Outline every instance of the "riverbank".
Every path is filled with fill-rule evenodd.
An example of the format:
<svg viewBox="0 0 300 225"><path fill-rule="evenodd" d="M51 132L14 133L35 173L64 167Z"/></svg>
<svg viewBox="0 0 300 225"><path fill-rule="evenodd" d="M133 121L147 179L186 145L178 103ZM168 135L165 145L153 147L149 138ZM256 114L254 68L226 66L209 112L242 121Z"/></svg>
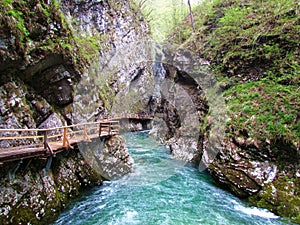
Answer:
<svg viewBox="0 0 300 225"><path fill-rule="evenodd" d="M0 168L0 191L0 206L2 210L0 214L0 224L48 224L56 219L63 209L85 189L97 186L102 185L103 180L110 179L121 176L131 171L133 164L132 159L129 155L124 138L116 136L103 141L94 139L92 143L84 143L74 146L74 149L67 150L53 157L46 159L28 159L16 162L6 163ZM102 147L100 148L102 142Z"/></svg>
<svg viewBox="0 0 300 225"><path fill-rule="evenodd" d="M299 72L300 53L299 38L299 4L296 0L263 2L254 0L245 2L230 0L228 1L205 1L194 9L196 31L194 33L189 23L189 18L170 36L170 40L174 41L184 49L189 49L209 63L218 81L228 109L228 119L226 123L225 135L218 156L209 166L209 171L219 185L240 197L247 199L255 205L267 208L279 215L290 217L299 223L300 219L299 207L300 203L300 167L299 110L300 106L299 83L300 79Z"/></svg>
<svg viewBox="0 0 300 225"><path fill-rule="evenodd" d="M60 217L54 224L59 225L71 224L74 225L85 224L89 225L96 224L114 224L118 225L129 224L189 224L193 225L200 224L231 224L238 225L242 224L265 225L276 225L291 224L288 220L281 218L266 210L248 206L238 198L227 192L215 186L212 179L208 173L204 172L199 172L195 166L175 159L166 147L147 135L144 131L143 133L132 133L124 135L128 146L129 153L132 155L134 162L133 172L117 180L104 182L103 186L94 188L86 192L63 212Z"/></svg>

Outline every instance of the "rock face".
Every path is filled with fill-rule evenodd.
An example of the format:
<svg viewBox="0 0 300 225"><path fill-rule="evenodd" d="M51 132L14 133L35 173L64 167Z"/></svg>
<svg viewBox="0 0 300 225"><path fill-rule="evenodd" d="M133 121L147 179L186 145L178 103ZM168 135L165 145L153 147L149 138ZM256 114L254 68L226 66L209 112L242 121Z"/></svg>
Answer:
<svg viewBox="0 0 300 225"><path fill-rule="evenodd" d="M56 156L53 160L51 168L46 172L46 167L47 161L43 160L24 160L15 174L11 174L17 163L12 163L6 164L1 169L1 194L0 203L2 210L0 217L1 224L25 224L29 223L34 224L47 224L55 218L65 206L68 201L78 195L81 188L90 186L100 185L102 181L101 177L96 171L92 170L77 151L71 151L68 155L62 154Z"/></svg>
<svg viewBox="0 0 300 225"><path fill-rule="evenodd" d="M296 149L290 148L289 145L282 143L256 143L253 139L242 137L231 140L227 140L215 161L210 164L208 170L219 184L231 191L240 197L249 199L256 206L267 208L277 214L294 218L296 221L299 220L299 205L300 199L299 190L300 158Z"/></svg>
<svg viewBox="0 0 300 225"><path fill-rule="evenodd" d="M152 124L151 120L142 120L128 119L124 119L120 121L120 131L123 132L135 132L139 131L150 130L152 127L151 123Z"/></svg>
<svg viewBox="0 0 300 225"><path fill-rule="evenodd" d="M149 32L148 28L142 18L138 21L136 17L140 16L138 10L133 8L129 1L96 1L92 0L86 1L61 1L61 7L53 2L33 1L25 2L1 3L0 7L2 18L0 40L1 45L0 54L0 61L1 67L0 71L1 101L1 117L0 126L14 128L36 128L49 117L54 111L61 115L63 125L66 121L70 124L97 119L112 109L113 99L116 93L139 74L143 65L139 63L131 63L140 60L150 51L143 51L145 45L143 41ZM22 18L17 18L7 11L14 10ZM17 123L11 123L8 118L10 117ZM34 16L27 16L34 11ZM21 26L23 33L17 28ZM129 55L133 58L124 57ZM137 45L141 46L135 50Z"/></svg>
<svg viewBox="0 0 300 225"><path fill-rule="evenodd" d="M133 160L131 156L130 156L127 148L126 147L126 143L123 137L117 136L111 138L107 141L105 143L102 150L100 148L100 152L96 155L96 159L99 163L100 170L103 177L107 179L112 179L117 178L128 173L132 171L133 164Z"/></svg>
<svg viewBox="0 0 300 225"><path fill-rule="evenodd" d="M133 164L133 160L128 151L126 147L126 143L124 138L120 136L114 136L107 139L105 138L98 138L93 140L93 142L82 143L78 144L80 152L93 169L99 172L101 176L108 180L115 179L132 171Z"/></svg>
<svg viewBox="0 0 300 225"><path fill-rule="evenodd" d="M77 196L83 188L101 185L103 179L114 179L127 173L132 170L133 161L129 154L125 144L125 140L121 137L116 136L104 141L99 154L99 143L95 139L93 143L79 145L78 148L61 153L52 159L44 160L39 159L29 160L25 160L21 162L4 164L0 169L1 173L0 190L0 206L2 210L0 213L0 223L3 224L48 224L55 219L70 200Z"/></svg>
<svg viewBox="0 0 300 225"><path fill-rule="evenodd" d="M247 129L237 130L232 126L228 126L225 100L220 94L224 88L223 84L208 87L207 83L214 82L208 70L203 69L195 72L195 66L202 62L204 68L207 62L191 55L180 49L164 63L165 75L160 81L162 85L157 98L151 102L149 108L155 112L152 134L169 147L173 155L177 158L188 161L198 163L201 170L206 169L220 186L249 201L255 206L267 208L279 215L290 217L299 222L299 194L300 160L299 150L291 143L267 140L261 141L249 137ZM183 99L191 99L191 104L184 105ZM185 92L184 94L180 91L181 87Z"/></svg>
<svg viewBox="0 0 300 225"><path fill-rule="evenodd" d="M0 3L0 128L35 128L56 127L61 125L78 123L98 119L110 110L112 99L120 89L120 85L132 80L140 70L138 65L125 62L123 67L114 69L110 77L101 72L110 61L115 62L114 52L122 50L127 53L127 49L132 49L133 43L148 33L148 28L143 21L134 22L139 13L132 8L128 1L59 1L62 7L55 1L30 1L4 1ZM80 148L57 155L53 160L50 168L45 159L23 160L19 166L18 162L6 163L1 167L0 196L0 224L48 224L61 210L70 199L76 196L83 187L89 187L101 184L103 178L110 179L122 175L131 171L132 161L128 153L123 139L118 136L105 141L103 152L96 156L93 148L87 156ZM0 148L30 144L30 141L18 140L11 141L0 141ZM120 76L124 76L121 82L116 82Z"/></svg>
<svg viewBox="0 0 300 225"><path fill-rule="evenodd" d="M115 95L129 86L134 79L142 74L151 74L151 64L146 60L151 52L150 46L148 46L149 33L149 29L139 13L132 5L129 1L98 1L91 0L83 2L67 1L62 1L64 13L72 19L76 21L76 25L78 32L91 39L99 35L98 43L101 47L96 55L88 70L83 76L76 88L74 102L72 106L73 110L67 114L67 117L74 121L90 119L89 120L97 119L107 113L125 113L123 104L118 104Z"/></svg>
<svg viewBox="0 0 300 225"><path fill-rule="evenodd" d="M192 55L191 52L178 49L171 49L175 46L162 46L164 54L162 62L162 68L157 68L155 92L156 92L152 97L152 101L148 101L148 107L155 116L153 123L153 128L150 133L162 142L167 145L174 156L179 159L195 163L200 161L203 150L204 139L205 133L199 130L200 126L204 124L203 118L208 112L209 107L205 98L204 90L205 86L201 79L197 81L197 77L203 73L202 70L205 66L199 57Z"/></svg>
<svg viewBox="0 0 300 225"><path fill-rule="evenodd" d="M218 146L206 142L214 139L215 130L210 128L210 115L206 117L208 128L204 133L209 133L212 138L204 139L202 151L202 161L199 168L206 168L220 186L229 190L238 196L249 200L254 205L267 208L281 216L291 217L300 223L299 184L300 180L299 173L299 110L300 97L298 93L299 81L298 68L289 65L299 65L299 45L294 45L299 38L298 26L291 21L298 21L299 14L295 13L297 11L298 1L289 1L289 5L285 8L286 4L282 4L279 18L274 22L273 18L277 15L277 10L271 10L278 2L268 2L268 8L261 7L261 2L247 0L247 4L243 4L239 1L210 1L209 7L205 2L194 9L194 13L198 15L199 20L195 28L198 32L193 32L191 27L183 23L177 27L170 41L176 41L182 48L189 49L209 61L221 82L221 91L224 96L226 104L219 106L219 111L228 111L229 119L225 119L225 125L221 130L225 135L219 139ZM278 53L268 54L268 49L277 49ZM187 61L188 57L179 55L183 61ZM271 25L272 29L266 30L266 24ZM282 20L286 21L285 25L276 22ZM267 31L257 36L259 30ZM236 17L236 12L241 13L241 17ZM257 8L262 9L258 13Z"/></svg>

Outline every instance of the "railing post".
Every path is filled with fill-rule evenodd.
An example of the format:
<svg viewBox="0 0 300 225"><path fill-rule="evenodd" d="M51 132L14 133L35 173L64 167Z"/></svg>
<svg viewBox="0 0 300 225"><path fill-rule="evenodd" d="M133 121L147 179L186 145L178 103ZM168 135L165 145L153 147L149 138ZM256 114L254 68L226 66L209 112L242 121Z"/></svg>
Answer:
<svg viewBox="0 0 300 225"><path fill-rule="evenodd" d="M91 142L90 138L88 136L87 131L87 127L85 123L84 125L84 132L83 130L84 134L84 141L87 142Z"/></svg>
<svg viewBox="0 0 300 225"><path fill-rule="evenodd" d="M99 137L101 137L102 123L100 121L99 126Z"/></svg>
<svg viewBox="0 0 300 225"><path fill-rule="evenodd" d="M111 127L112 123L110 122L109 121L109 126L108 135L111 135Z"/></svg>
<svg viewBox="0 0 300 225"><path fill-rule="evenodd" d="M48 143L47 131L45 129L44 134L44 148L47 152L48 150L52 156L54 153L51 147Z"/></svg>
<svg viewBox="0 0 300 225"><path fill-rule="evenodd" d="M71 147L68 139L67 138L67 129L69 128L65 127L62 129L64 129L63 134L63 146L61 147L66 148L70 148Z"/></svg>
<svg viewBox="0 0 300 225"><path fill-rule="evenodd" d="M47 135L47 131L42 132L44 133L44 139L43 137L44 141L43 139L44 144L43 142L44 148L46 151L48 149L48 145L47 140L48 142L47 138L48 139Z"/></svg>

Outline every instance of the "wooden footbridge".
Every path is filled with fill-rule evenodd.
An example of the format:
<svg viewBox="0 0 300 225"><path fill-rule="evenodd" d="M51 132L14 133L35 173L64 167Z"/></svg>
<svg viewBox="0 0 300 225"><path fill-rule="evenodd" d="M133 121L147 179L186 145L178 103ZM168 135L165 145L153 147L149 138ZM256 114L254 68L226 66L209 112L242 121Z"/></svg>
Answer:
<svg viewBox="0 0 300 225"><path fill-rule="evenodd" d="M91 142L93 139L111 136L119 134L120 126L119 121L125 119L150 120L154 117L143 114L142 115L136 114L117 114L110 118L106 118L97 122L84 123L80 124L58 127L43 129L0 129L0 143L2 147L0 149L0 165L7 162L29 158L45 158L56 154L67 149L72 149L74 144L82 142ZM16 146L18 147L11 147Z"/></svg>

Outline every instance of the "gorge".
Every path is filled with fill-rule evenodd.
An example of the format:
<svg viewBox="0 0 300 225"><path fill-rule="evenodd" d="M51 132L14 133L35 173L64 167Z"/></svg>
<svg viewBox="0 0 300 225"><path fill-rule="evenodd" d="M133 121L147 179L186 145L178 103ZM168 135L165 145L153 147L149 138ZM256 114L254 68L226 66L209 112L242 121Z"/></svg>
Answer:
<svg viewBox="0 0 300 225"><path fill-rule="evenodd" d="M33 128L50 128L100 120L113 114L128 113L153 115L150 135L165 146L172 156L172 160L181 164L190 163L198 168L203 174L188 167L183 171L189 171L187 176L174 175L179 187L181 180L191 177L192 181L203 183L195 180L193 176L203 176L212 184L211 176L216 184L244 200L250 205L268 209L277 215L300 222L300 195L299 110L300 106L299 83L299 4L295 1L270 1L258 7L260 1L204 1L193 8L196 32L191 27L189 17L177 22L163 42L152 39L153 28L142 8L145 3L148 8L154 1L135 1L75 0L47 1L33 0L25 1L3 0L1 4L0 55L0 129ZM1 164L0 224L46 224L55 220L74 198L87 188L104 184L103 189L93 189L97 195L110 189L106 184L116 185L105 180L129 173L119 180L124 181L134 173L135 163L129 153L123 136L114 136L109 139L78 145L74 149L57 154L47 170L47 159L33 158ZM29 144L19 139L8 141L0 139L0 149ZM151 127L125 120L124 131L144 130ZM192 208L201 202L182 199ZM267 221L271 224L281 223L275 215L266 213L277 219ZM209 185L210 195L221 190ZM212 221L194 219L195 223L208 224ZM233 223L236 216L224 219L225 223ZM255 217L258 225L268 223ZM69 217L64 213L58 222ZM232 204L245 207L244 203ZM100 154L107 154L108 158L103 158ZM287 219L282 219L287 223L293 223ZM171 220L166 220L166 224L172 224ZM197 211L193 217L201 213Z"/></svg>

